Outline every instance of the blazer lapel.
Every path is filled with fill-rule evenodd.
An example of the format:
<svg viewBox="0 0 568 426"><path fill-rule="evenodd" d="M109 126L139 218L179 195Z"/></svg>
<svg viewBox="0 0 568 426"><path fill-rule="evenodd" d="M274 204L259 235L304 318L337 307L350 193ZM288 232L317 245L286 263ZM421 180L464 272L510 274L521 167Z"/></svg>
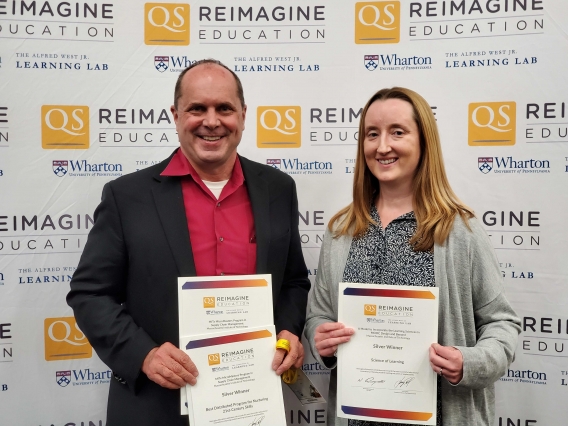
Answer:
<svg viewBox="0 0 568 426"><path fill-rule="evenodd" d="M255 226L256 242L257 246L256 253L256 273L268 273L268 250L270 239L269 195L268 186L266 182L262 177L262 170L256 167L254 162L240 156L241 165L243 170L244 177L252 208Z"/></svg>
<svg viewBox="0 0 568 426"><path fill-rule="evenodd" d="M155 186L152 190L156 206L160 220L168 241L179 272L179 276L196 276L195 267L188 230L180 178L173 177L154 176L161 183Z"/></svg>

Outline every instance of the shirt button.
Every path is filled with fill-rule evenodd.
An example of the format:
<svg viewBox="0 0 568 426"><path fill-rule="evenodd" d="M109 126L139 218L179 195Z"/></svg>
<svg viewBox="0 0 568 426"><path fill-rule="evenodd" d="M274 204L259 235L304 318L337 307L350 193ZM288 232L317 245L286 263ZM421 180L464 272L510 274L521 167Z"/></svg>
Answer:
<svg viewBox="0 0 568 426"><path fill-rule="evenodd" d="M221 205L220 201L218 204L217 202L217 207L220 207Z"/></svg>
<svg viewBox="0 0 568 426"><path fill-rule="evenodd" d="M219 239L222 243L224 239L223 238L223 237L220 237Z"/></svg>
<svg viewBox="0 0 568 426"><path fill-rule="evenodd" d="M220 275L223 276L224 276L224 272L221 272Z"/></svg>

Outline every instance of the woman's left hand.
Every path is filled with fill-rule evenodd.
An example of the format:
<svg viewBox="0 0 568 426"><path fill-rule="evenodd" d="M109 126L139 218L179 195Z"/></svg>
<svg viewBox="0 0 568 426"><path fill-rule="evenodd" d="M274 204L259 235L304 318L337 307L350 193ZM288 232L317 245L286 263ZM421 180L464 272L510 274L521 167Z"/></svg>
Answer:
<svg viewBox="0 0 568 426"><path fill-rule="evenodd" d="M463 376L463 357L461 351L451 346L443 346L437 343L433 343L429 350L429 358L432 369L438 374L443 375L451 384L458 384L461 380Z"/></svg>

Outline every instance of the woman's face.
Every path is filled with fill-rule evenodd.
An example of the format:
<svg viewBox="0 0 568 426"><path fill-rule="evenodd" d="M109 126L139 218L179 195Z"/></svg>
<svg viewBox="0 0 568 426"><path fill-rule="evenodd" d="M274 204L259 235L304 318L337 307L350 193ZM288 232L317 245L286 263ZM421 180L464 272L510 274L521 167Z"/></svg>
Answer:
<svg viewBox="0 0 568 426"><path fill-rule="evenodd" d="M407 190L411 188L413 179L420 160L421 151L419 129L413 117L413 108L411 104L399 99L376 100L369 108L364 121L364 153L367 166L371 172L378 180L382 187L388 186L394 189L398 188Z"/></svg>

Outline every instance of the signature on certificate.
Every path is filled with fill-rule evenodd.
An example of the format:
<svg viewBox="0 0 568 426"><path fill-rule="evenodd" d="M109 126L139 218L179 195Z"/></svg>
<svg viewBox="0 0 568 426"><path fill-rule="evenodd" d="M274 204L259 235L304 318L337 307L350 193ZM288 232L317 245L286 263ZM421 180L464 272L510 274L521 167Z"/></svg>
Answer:
<svg viewBox="0 0 568 426"><path fill-rule="evenodd" d="M366 378L360 378L359 377L358 382L363 382L372 386L379 385L377 384L382 384L386 381L384 379L378 380L373 377L368 377Z"/></svg>
<svg viewBox="0 0 568 426"><path fill-rule="evenodd" d="M416 378L413 376L403 376L401 379L397 380L394 384L394 388L408 388L409 384Z"/></svg>
<svg viewBox="0 0 568 426"><path fill-rule="evenodd" d="M265 417L266 416L262 416L254 419L255 420L248 425L250 426L257 426L261 424Z"/></svg>

